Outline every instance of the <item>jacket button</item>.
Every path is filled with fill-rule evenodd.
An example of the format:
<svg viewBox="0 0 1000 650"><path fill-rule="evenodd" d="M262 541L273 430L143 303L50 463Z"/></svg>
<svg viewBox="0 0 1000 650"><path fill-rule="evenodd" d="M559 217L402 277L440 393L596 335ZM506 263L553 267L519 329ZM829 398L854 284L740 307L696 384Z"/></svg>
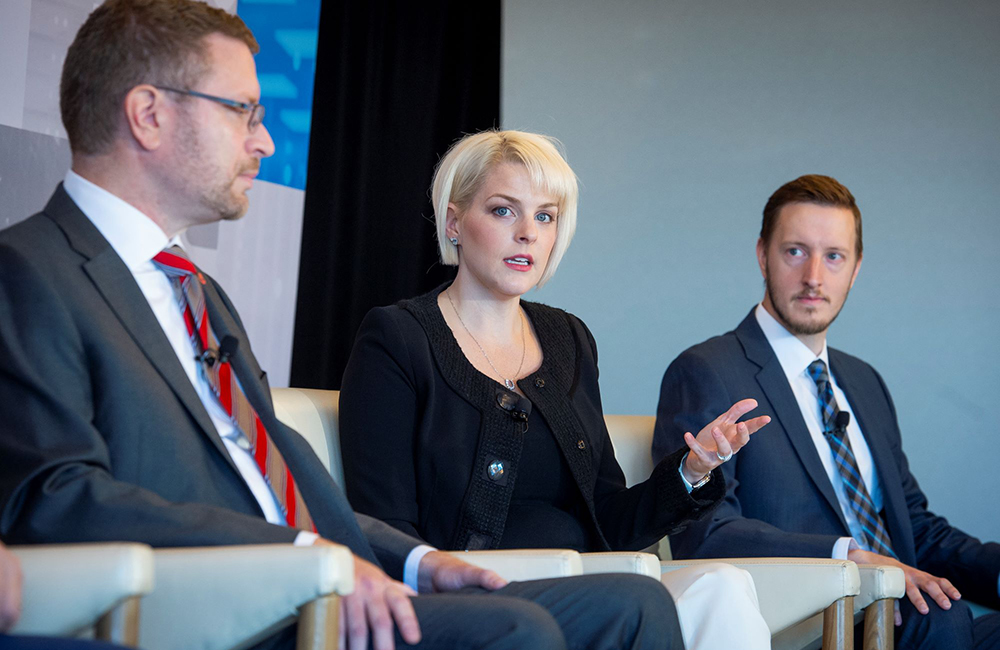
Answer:
<svg viewBox="0 0 1000 650"><path fill-rule="evenodd" d="M579 441L578 439L577 445L578 449L583 450L586 448L586 444L584 440L580 439Z"/></svg>
<svg viewBox="0 0 1000 650"><path fill-rule="evenodd" d="M539 388L545 387L545 383L544 379L540 378L536 378L535 382L535 386Z"/></svg>

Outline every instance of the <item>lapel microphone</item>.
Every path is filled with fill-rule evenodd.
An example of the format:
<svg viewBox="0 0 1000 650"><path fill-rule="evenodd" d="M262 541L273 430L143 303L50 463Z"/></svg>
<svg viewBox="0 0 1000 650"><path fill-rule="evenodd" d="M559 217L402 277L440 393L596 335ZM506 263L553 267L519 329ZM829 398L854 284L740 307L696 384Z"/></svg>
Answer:
<svg viewBox="0 0 1000 650"><path fill-rule="evenodd" d="M503 409L509 412L512 418L519 421L526 422L531 412L532 404L527 398L508 390L497 389L497 403Z"/></svg>
<svg viewBox="0 0 1000 650"><path fill-rule="evenodd" d="M194 356L196 360L211 368L217 363L227 363L232 356L237 350L239 343L238 339L230 335L226 335L220 342L218 349L207 349L202 354Z"/></svg>
<svg viewBox="0 0 1000 650"><path fill-rule="evenodd" d="M846 433L846 430L850 422L851 414L845 411L838 411L835 419L834 430L839 433Z"/></svg>

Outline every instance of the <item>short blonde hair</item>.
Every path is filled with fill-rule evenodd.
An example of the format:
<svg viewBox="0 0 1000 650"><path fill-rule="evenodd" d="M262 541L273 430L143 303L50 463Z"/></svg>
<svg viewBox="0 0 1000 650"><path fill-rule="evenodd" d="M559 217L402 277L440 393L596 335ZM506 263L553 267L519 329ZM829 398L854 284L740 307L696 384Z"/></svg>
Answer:
<svg viewBox="0 0 1000 650"><path fill-rule="evenodd" d="M553 276L574 235L576 224L578 193L577 178L560 153L560 143L553 138L538 134L516 131L489 130L465 136L452 146L437 166L432 187L432 195L440 255L443 264L454 266L459 264L458 248L448 240L446 232L448 204L453 203L464 211L482 185L487 174L497 165L503 163L519 163L526 168L533 186L555 196L558 206L556 239L547 264L537 285L542 286Z"/></svg>

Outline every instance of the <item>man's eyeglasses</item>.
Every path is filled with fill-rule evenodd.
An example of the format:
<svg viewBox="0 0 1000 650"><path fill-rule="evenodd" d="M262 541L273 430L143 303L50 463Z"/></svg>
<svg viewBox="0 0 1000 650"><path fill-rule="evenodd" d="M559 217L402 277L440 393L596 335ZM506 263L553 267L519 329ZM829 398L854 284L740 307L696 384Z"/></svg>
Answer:
<svg viewBox="0 0 1000 650"><path fill-rule="evenodd" d="M261 103L250 104L190 90L185 90L162 86L153 86L159 89L185 95L206 99L249 114L248 127L249 132L253 133L258 125L260 125L265 115L265 108Z"/></svg>

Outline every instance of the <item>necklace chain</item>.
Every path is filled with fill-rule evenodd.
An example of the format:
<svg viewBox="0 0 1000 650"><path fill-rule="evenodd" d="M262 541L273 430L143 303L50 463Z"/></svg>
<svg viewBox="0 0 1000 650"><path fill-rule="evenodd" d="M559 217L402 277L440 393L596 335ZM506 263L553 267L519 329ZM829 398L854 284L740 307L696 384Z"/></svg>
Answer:
<svg viewBox="0 0 1000 650"><path fill-rule="evenodd" d="M488 355L483 347L472 333L465 323L452 298L449 291L444 291L452 308L464 329L469 336L475 343L486 360L495 373L503 382L506 387L511 391L515 390L515 379L519 378L524 362L526 351L524 317L519 308L518 312L520 317L521 325L521 332L522 354L518 368L513 379L506 378L497 368Z"/></svg>

